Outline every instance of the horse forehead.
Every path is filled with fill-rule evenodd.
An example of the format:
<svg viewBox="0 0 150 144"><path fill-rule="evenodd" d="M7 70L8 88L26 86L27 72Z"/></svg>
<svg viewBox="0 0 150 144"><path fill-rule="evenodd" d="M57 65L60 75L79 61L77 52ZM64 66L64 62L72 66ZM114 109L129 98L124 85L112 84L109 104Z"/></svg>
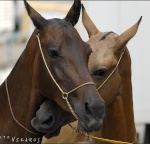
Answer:
<svg viewBox="0 0 150 144"><path fill-rule="evenodd" d="M102 67L110 68L110 67L114 66L117 62L115 58L114 52L110 50L105 51L105 49L103 49L100 51L94 52L90 55L89 60L89 67L90 71L93 71L93 69L97 70L101 68Z"/></svg>
<svg viewBox="0 0 150 144"><path fill-rule="evenodd" d="M106 61L107 61L107 62L112 60L114 57L115 47L115 43L114 41L110 39L106 39L105 41L98 41L89 45L91 46L93 52L91 56L92 57L94 57L101 62Z"/></svg>
<svg viewBox="0 0 150 144"><path fill-rule="evenodd" d="M63 39L67 37L75 37L77 35L76 32L75 28L68 22L66 20L62 19L55 19L57 18L48 20L49 24L45 29L45 31L44 31L47 37L49 38L49 36L55 37L56 36L58 38L63 38Z"/></svg>
<svg viewBox="0 0 150 144"><path fill-rule="evenodd" d="M49 26L55 26L68 27L72 27L72 28L74 27L70 24L72 23L70 23L64 19L54 18L52 19L50 19L48 20Z"/></svg>
<svg viewBox="0 0 150 144"><path fill-rule="evenodd" d="M94 54L95 55L99 55L97 56L101 55L102 57L102 58L107 56L113 54L113 51L115 51L115 47L117 39L117 35L113 33L112 33L109 35L103 40L101 40L101 37L107 33L99 33L95 35L90 38L88 42L90 45Z"/></svg>
<svg viewBox="0 0 150 144"><path fill-rule="evenodd" d="M117 63L116 59L115 58L115 54L114 56L115 51L116 37L112 35L112 36L110 35L109 37L104 40L99 40L101 39L97 36L95 40L89 41L89 43L92 49L93 53L90 55L89 60L89 70L92 71L94 70L92 69L100 69L102 67L110 68L111 67Z"/></svg>
<svg viewBox="0 0 150 144"><path fill-rule="evenodd" d="M118 37L114 34L111 34L103 40L101 40L101 38L103 34L100 34L96 35L90 38L88 42L90 45L93 51L96 51L100 49L101 50L103 48L107 49L112 48L114 48L116 44L117 38Z"/></svg>

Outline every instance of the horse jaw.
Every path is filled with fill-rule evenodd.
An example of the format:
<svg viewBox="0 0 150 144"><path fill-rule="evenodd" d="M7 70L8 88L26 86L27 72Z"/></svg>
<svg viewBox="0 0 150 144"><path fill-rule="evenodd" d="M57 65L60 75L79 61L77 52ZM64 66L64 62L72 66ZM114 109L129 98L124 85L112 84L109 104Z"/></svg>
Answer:
<svg viewBox="0 0 150 144"><path fill-rule="evenodd" d="M31 124L33 128L34 128L38 131L44 134L46 138L51 138L51 137L59 135L62 126L63 126L67 123L73 119L73 116L70 114L64 111L61 107L57 105L57 103L51 100L51 101L47 99L47 100L43 102L43 103L40 107L40 108L36 113L36 117L35 117L31 120ZM60 119L61 117L61 121Z"/></svg>

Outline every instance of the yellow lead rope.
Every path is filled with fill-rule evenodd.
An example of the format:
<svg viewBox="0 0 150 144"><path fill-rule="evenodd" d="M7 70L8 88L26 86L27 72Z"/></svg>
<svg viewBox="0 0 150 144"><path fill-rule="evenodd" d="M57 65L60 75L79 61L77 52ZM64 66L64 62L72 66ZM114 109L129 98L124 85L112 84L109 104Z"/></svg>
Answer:
<svg viewBox="0 0 150 144"><path fill-rule="evenodd" d="M113 140L106 139L92 136L93 139L99 140L103 142L111 143L116 144L132 144L134 143L125 142Z"/></svg>
<svg viewBox="0 0 150 144"><path fill-rule="evenodd" d="M133 142L132 143L128 142L119 141L107 139L96 137L93 136L88 134L88 133L81 131L80 128L76 128L74 127L70 124L68 124L76 133L81 134L87 137L88 137L88 138L92 143L93 141L93 139L108 143L117 144L134 144L136 140L137 137L136 136L135 134L135 138Z"/></svg>

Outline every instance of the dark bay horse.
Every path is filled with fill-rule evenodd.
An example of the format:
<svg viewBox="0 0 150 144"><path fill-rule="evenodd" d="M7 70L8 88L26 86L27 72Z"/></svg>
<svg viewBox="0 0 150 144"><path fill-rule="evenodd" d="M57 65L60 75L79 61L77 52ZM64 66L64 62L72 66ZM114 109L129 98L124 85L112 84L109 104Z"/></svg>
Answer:
<svg viewBox="0 0 150 144"><path fill-rule="evenodd" d="M102 129L100 131L91 133L91 135L104 138L109 139L128 142L132 142L137 143L136 129L135 128L133 106L132 94L131 71L131 60L129 52L126 45L129 41L136 33L141 20L141 18L137 23L127 30L120 35L118 35L112 32L102 32L98 30L88 15L83 6L83 15L82 17L83 23L88 33L89 37L89 43L93 51L90 56L88 66L90 72L97 86L98 90L105 102L106 106L106 115ZM58 142L62 143L66 142L68 143L86 141L89 139L82 135L77 134L68 126L64 126L61 131L59 136L43 142L49 143ZM72 125L76 126L77 122ZM51 107L49 104L49 110ZM100 140L95 142L101 142Z"/></svg>
<svg viewBox="0 0 150 144"><path fill-rule="evenodd" d="M5 81L0 87L0 137L0 143L9 144L15 142L22 143L20 142L29 143L40 143L44 133L40 133L31 127L31 120L35 115L36 112L44 101L46 97L53 100L50 104L54 106L58 104L61 108L49 110L49 113L54 110L56 115L50 114L48 124L53 128L52 134L56 135L62 125L65 123L75 120L70 111L63 97L65 98L69 95L68 99L79 121L81 127L86 131L91 131L100 129L105 112L104 111L104 102L97 91L90 74L88 70L88 59L91 52L91 48L87 43L83 42L79 35L73 26L77 23L80 14L81 4L80 0L75 0L73 5L67 15L64 19L56 19L47 20L44 18L25 1L24 2L29 16L33 22L36 28L31 37L24 51L10 74ZM62 109L66 110L68 114L58 112ZM94 111L100 109L99 113ZM63 119L60 121L58 123L58 119Z"/></svg>

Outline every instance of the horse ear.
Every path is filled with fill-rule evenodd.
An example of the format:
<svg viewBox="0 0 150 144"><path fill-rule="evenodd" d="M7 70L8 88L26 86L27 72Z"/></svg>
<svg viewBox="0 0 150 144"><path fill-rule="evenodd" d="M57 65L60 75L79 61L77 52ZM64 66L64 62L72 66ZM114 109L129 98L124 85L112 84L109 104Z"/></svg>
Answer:
<svg viewBox="0 0 150 144"><path fill-rule="evenodd" d="M81 0L74 0L74 2L66 17L65 16L65 20L69 21L73 26L77 23L80 15L81 5Z"/></svg>
<svg viewBox="0 0 150 144"><path fill-rule="evenodd" d="M82 5L82 21L84 26L88 33L89 37L89 38L93 35L95 35L98 31L99 33L99 31L92 21L90 17L88 15L83 4Z"/></svg>
<svg viewBox="0 0 150 144"><path fill-rule="evenodd" d="M122 48L127 44L130 39L134 37L138 29L140 23L142 19L142 15L136 24L135 24L127 30L121 34L118 38L117 46L117 50Z"/></svg>
<svg viewBox="0 0 150 144"><path fill-rule="evenodd" d="M28 4L26 0L24 0L24 3L29 16L33 22L34 26L39 30L40 30L47 25L47 20L44 18L35 10Z"/></svg>

